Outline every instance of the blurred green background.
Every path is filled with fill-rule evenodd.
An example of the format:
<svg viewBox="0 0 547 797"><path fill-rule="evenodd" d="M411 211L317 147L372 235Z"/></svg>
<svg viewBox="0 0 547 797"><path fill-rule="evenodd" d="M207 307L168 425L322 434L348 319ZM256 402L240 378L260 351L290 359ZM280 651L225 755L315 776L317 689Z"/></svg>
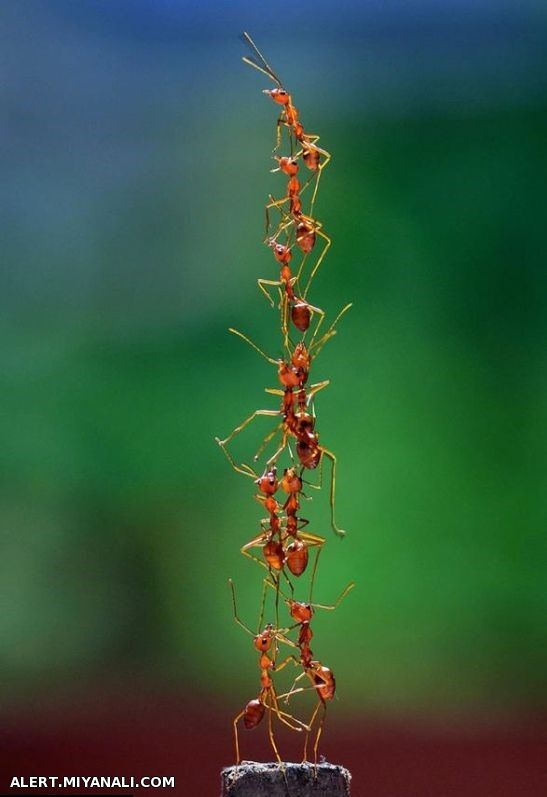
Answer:
<svg viewBox="0 0 547 797"><path fill-rule="evenodd" d="M338 674L340 715L505 713L524 714L545 706L547 563L545 527L545 183L547 123L546 14L542 4L430 3L288 5L143 2L5 3L1 15L3 50L3 276L1 326L2 427L0 672L6 706L24 706L32 694L63 692L119 674L221 702L227 720L256 689L256 660L232 618L227 577L235 578L245 621L255 625L262 573L239 555L239 547L256 533L261 513L248 482L232 472L214 442L257 407L277 407L262 389L276 384L271 367L225 331L231 324L243 329L277 357L276 317L256 289L256 277L275 278L275 263L262 241L264 199L282 191L279 175L269 175L277 109L261 93L267 81L240 63L239 30L248 28L291 90L304 122L334 156L321 184L316 212L334 241L310 297L332 315L347 300L355 305L316 365L313 378L333 380L316 403L322 439L339 457L338 518L348 537L341 543L328 531L328 505L323 495L306 512L313 531L328 536L315 597L329 603L350 578L358 586L336 614L317 618L314 650ZM235 449L248 458L256 438L250 433Z"/></svg>

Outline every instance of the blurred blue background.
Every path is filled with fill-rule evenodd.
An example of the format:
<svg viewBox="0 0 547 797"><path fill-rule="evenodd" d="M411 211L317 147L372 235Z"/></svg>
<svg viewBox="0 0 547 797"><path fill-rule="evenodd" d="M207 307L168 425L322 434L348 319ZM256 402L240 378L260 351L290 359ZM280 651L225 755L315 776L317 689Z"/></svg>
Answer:
<svg viewBox="0 0 547 797"><path fill-rule="evenodd" d="M130 713L146 693L152 706L173 707L173 750L190 729L188 717L210 718L208 743L223 764L232 760L230 721L257 689L256 658L232 619L227 577L235 578L244 619L255 624L261 575L238 551L255 534L260 513L247 481L234 475L214 443L257 407L277 406L262 390L276 383L271 368L225 332L230 324L244 329L277 357L276 317L256 289L256 277L276 278L272 255L262 244L266 196L283 192L279 176L269 174L277 110L261 93L268 81L241 63L240 31L248 29L290 90L306 124L334 156L322 179L316 211L334 244L313 287L313 300L332 314L347 300L355 304L317 364L314 378L333 380L317 402L323 440L339 457L338 517L349 534L342 544L330 535L317 580L316 598L329 603L350 578L358 587L336 614L317 618L314 650L336 670L340 696L329 721L327 750L358 769L376 724L496 732L545 717L547 648L546 630L545 441L546 408L544 239L547 114L547 8L538 2L276 2L41 2L6 2L0 7L2 162L1 460L0 665L4 722L10 730L6 766L41 762L45 738L66 739L55 718L60 714L103 735L120 699ZM309 514L315 532L328 534L326 500L316 498ZM476 792L460 781L457 794L490 794L488 784ZM239 442L242 457L253 451L253 434ZM346 732L362 752L343 751ZM182 764L178 755L164 760L167 772ZM135 766L130 746L117 760ZM19 742L37 733L32 751ZM187 765L196 754L181 743ZM389 782L377 776L376 794Z"/></svg>

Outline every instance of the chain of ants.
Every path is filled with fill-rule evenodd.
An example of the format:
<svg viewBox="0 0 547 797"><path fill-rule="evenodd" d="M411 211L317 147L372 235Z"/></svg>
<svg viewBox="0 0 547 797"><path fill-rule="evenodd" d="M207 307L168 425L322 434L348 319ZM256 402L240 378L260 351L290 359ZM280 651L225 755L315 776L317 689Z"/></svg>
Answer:
<svg viewBox="0 0 547 797"><path fill-rule="evenodd" d="M253 479L257 487L256 498L266 510L267 517L261 521L261 532L240 549L243 554L266 569L258 628L256 635L238 616L234 583L230 580L235 621L249 634L259 655L260 689L257 697L249 701L233 720L237 765L241 761L238 728L241 719L246 729L254 729L267 716L268 734L276 759L283 765L274 734L274 719L305 736L304 761L308 761L308 739L314 727L313 762L317 763L318 747L326 715L327 703L335 697L336 684L333 671L314 657L310 646L313 635L311 624L315 608L334 610L355 584L348 584L334 605L312 603L313 586L320 554L326 538L302 530L309 522L299 514L305 484L320 490L322 483L322 467L325 457L331 462L330 499L332 529L340 538L346 533L336 525L335 516L336 460L334 454L319 442L314 405L315 395L328 385L329 380L308 385L312 362L336 332L336 324L351 305L345 306L328 329L320 335L325 316L323 309L308 303L308 291L332 242L313 215L321 174L330 159L330 154L318 146L319 137L305 131L291 97L248 35L242 35L252 54L242 60L271 79L277 86L263 91L280 107L274 156L278 166L272 170L288 177L286 195L279 200L270 195L266 208L267 243L279 267L279 280L259 279L258 286L273 307L272 289L279 294L280 324L285 356L277 360L267 355L244 334L234 329L229 330L244 340L277 369L280 388L268 388L265 392L281 397L280 410L257 409L225 439L216 439L236 471ZM261 476L247 463L237 464L228 447L230 442L259 416L275 417L279 422L264 439L254 458L258 460L270 442L279 434L279 446L267 462ZM281 708L280 701L287 705L292 695L310 690L317 698L310 720L304 722ZM310 581L309 602L295 601L292 577L300 578L308 568L310 547L316 551ZM272 677L291 663L301 669L288 692L278 695ZM271 588L275 598L275 623L262 626L267 594ZM286 602L291 620L288 626L280 628L279 605L282 598ZM285 450L290 455L291 464L279 477L276 462ZM319 468L320 478L318 486L305 480L304 472ZM309 257L313 255L319 238L323 246L312 267L306 268ZM291 260L296 252L303 254L296 275L291 268ZM270 234L272 212L280 214L275 234ZM283 141L285 133L290 155L277 155ZM292 326L303 337L295 345L290 338ZM311 175L302 185L299 177L303 165ZM303 212L303 195L311 194L308 213ZM291 649L287 656L279 661L280 645ZM305 288L300 287L305 271L309 272ZM304 340L312 325L314 329L308 343ZM305 678L311 686L297 685ZM295 641L288 636L294 629Z"/></svg>

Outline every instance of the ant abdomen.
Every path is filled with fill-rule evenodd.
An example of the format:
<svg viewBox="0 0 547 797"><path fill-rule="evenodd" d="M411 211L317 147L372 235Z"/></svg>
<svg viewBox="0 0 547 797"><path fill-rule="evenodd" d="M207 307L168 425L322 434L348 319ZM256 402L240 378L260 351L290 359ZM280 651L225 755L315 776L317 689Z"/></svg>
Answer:
<svg viewBox="0 0 547 797"><path fill-rule="evenodd" d="M316 239L316 234L313 228L304 222L300 222L297 227L296 232L297 235L296 242L300 249L305 253L311 252L315 245Z"/></svg>
<svg viewBox="0 0 547 797"><path fill-rule="evenodd" d="M266 562L275 570L282 570L285 560L285 555L282 544L278 541L271 540L264 545L263 551Z"/></svg>
<svg viewBox="0 0 547 797"><path fill-rule="evenodd" d="M300 623L307 623L312 619L313 611L311 605L308 603L304 603L292 600L289 604L289 608L291 616L293 619Z"/></svg>
<svg viewBox="0 0 547 797"><path fill-rule="evenodd" d="M308 550L306 545L300 540L296 539L287 547L286 556L286 560L287 566L291 573L296 576L300 576L306 569L308 562Z"/></svg>
<svg viewBox="0 0 547 797"><path fill-rule="evenodd" d="M311 311L309 306L304 300L299 300L291 306L291 319L296 328L300 331L305 332L309 328L311 319Z"/></svg>
<svg viewBox="0 0 547 797"><path fill-rule="evenodd" d="M253 699L247 703L244 712L243 719L244 727L247 729L253 729L260 723L264 716L265 712L265 705L257 699Z"/></svg>
<svg viewBox="0 0 547 797"><path fill-rule="evenodd" d="M322 451L318 444L311 445L307 442L299 440L296 445L296 449L297 455L302 465L306 468L312 470L318 467L322 455Z"/></svg>

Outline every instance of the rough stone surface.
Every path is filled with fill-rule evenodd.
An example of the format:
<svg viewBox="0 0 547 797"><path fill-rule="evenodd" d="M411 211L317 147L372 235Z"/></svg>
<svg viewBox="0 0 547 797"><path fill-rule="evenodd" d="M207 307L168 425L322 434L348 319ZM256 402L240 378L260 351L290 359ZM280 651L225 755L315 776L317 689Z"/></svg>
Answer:
<svg viewBox="0 0 547 797"><path fill-rule="evenodd" d="M245 761L239 765L224 768L221 773L222 797L349 797L351 774L344 767L325 762L317 765L316 772L312 764L303 764L287 763L283 765L275 763L260 763Z"/></svg>

